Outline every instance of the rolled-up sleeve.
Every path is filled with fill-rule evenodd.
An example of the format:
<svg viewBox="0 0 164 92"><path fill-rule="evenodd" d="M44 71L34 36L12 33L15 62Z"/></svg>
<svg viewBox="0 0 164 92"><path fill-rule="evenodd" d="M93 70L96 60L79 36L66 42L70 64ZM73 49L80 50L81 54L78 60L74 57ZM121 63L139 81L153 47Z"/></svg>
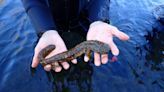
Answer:
<svg viewBox="0 0 164 92"><path fill-rule="evenodd" d="M43 33L48 30L55 30L56 28L55 24L53 20L53 18L50 11L47 3L46 0L22 0L22 2L28 15L29 15L31 21L34 26L34 27L36 30L36 31L38 34Z"/></svg>

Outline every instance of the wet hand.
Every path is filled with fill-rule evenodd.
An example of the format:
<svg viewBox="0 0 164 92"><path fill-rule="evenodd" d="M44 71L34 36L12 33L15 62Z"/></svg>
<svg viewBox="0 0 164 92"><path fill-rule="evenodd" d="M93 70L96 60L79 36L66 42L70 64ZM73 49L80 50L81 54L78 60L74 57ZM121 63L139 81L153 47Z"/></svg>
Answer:
<svg viewBox="0 0 164 92"><path fill-rule="evenodd" d="M129 38L130 37L126 34L120 31L115 27L106 23L99 21L95 21L97 22L92 23L90 26L89 30L87 34L87 40L97 40L105 43L109 45L110 48L113 55L116 56L119 54L119 50L116 45L113 41L113 36L115 36L119 38L121 40L128 40ZM102 64L100 63L105 64L108 62L108 54L105 54L101 55L98 53L94 52L94 62L96 66L100 66ZM88 60L87 55L86 57L85 55L84 59L87 63Z"/></svg>
<svg viewBox="0 0 164 92"><path fill-rule="evenodd" d="M31 67L32 66L34 68L36 68L37 67L39 63L38 58L39 52L44 48L49 45L54 45L56 46L55 50L54 50L47 56L45 57L48 58L52 56L62 52L67 51L67 49L64 42L60 36L59 35L57 31L51 30L46 32L45 32L39 40L38 44L36 45L33 59ZM52 69L56 72L60 72L62 69L62 67L67 70L70 66L68 63L69 62L60 61L59 63L55 62L54 65L56 66L53 66L50 64L45 65L44 68L46 71L50 71ZM77 62L77 60L75 59L71 61L73 62L72 63L76 64Z"/></svg>

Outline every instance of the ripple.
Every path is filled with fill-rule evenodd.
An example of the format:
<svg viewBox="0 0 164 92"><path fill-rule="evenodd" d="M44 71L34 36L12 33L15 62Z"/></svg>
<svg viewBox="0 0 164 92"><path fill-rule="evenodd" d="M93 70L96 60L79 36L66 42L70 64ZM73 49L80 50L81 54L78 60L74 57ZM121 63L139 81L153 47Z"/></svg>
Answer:
<svg viewBox="0 0 164 92"><path fill-rule="evenodd" d="M156 88L160 92L164 88L163 85L164 63L162 60L164 60L161 56L160 58L159 55L164 55L164 50L162 49L163 43L161 40L163 36L159 35L160 33L156 32L152 34L152 26L157 22L152 13L152 8L164 1L162 0L143 0L142 2L139 0L111 0L110 9L109 13L112 24L117 27L122 31L126 33L131 37L129 41L123 42L116 38L114 40L120 50L120 54L118 57L118 62L105 64L99 67L94 66L93 63L88 64L83 62L83 64L79 63L77 66L73 65L69 71L64 71L58 74L55 73L54 79L54 83L57 91L80 91L85 92L89 91L100 92L109 92L109 90L112 92L124 91L125 92L134 92L134 91L138 92L142 91L147 92L153 92ZM35 74L31 77L30 71L30 67L35 45L37 41L37 37L33 28L24 9L21 4L20 0L0 0L0 6L3 2L3 4L0 8L0 49L1 47L0 56L0 79L3 79L0 82L0 86L5 89L0 89L1 92L7 92L3 90L7 89L14 90L13 92L24 92L30 89L34 92L39 92L48 90L51 92L52 87L51 83L42 67L40 65L36 69ZM158 56L158 60L159 64L154 66L153 61L155 61L154 56ZM149 34L148 38L144 37ZM149 59L146 58L147 55Z"/></svg>

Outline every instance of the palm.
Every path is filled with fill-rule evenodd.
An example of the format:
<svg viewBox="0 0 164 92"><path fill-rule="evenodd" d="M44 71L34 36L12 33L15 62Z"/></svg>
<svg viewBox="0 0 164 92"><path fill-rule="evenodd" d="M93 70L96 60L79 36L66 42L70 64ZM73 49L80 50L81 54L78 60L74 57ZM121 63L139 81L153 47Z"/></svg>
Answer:
<svg viewBox="0 0 164 92"><path fill-rule="evenodd" d="M129 38L129 36L124 33L120 31L115 27L103 22L102 22L98 21L100 22L96 22L92 24L91 25L87 35L87 40L97 40L105 43L109 45L110 48L113 55L118 55L119 53L119 51L116 45L113 41L113 36L115 36L119 38L121 40L128 40ZM105 55L101 55L97 53L94 53L94 59L95 65L99 66L101 63L102 62L104 64L108 62L108 55L104 54ZM101 56L101 61L100 59Z"/></svg>

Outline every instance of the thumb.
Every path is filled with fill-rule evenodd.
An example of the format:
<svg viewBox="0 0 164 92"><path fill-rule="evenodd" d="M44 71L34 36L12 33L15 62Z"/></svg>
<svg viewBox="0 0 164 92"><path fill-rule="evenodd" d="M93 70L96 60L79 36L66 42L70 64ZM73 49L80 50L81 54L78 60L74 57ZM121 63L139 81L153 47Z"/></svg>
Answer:
<svg viewBox="0 0 164 92"><path fill-rule="evenodd" d="M36 48L35 49L34 54L31 66L32 68L36 68L38 66L39 62L38 58L39 52L40 50Z"/></svg>
<svg viewBox="0 0 164 92"><path fill-rule="evenodd" d="M110 25L108 27L110 32L112 32L112 36L113 35L117 37L121 40L128 40L130 37L126 34L125 33L118 30L117 28Z"/></svg>
<svg viewBox="0 0 164 92"><path fill-rule="evenodd" d="M39 52L40 52L42 48L46 47L46 43L43 41L45 40L42 36L39 40L39 41L36 46L34 52L34 54L31 66L32 68L36 68L38 66L39 62L38 55L39 57ZM43 35L44 35L44 34L43 33Z"/></svg>

